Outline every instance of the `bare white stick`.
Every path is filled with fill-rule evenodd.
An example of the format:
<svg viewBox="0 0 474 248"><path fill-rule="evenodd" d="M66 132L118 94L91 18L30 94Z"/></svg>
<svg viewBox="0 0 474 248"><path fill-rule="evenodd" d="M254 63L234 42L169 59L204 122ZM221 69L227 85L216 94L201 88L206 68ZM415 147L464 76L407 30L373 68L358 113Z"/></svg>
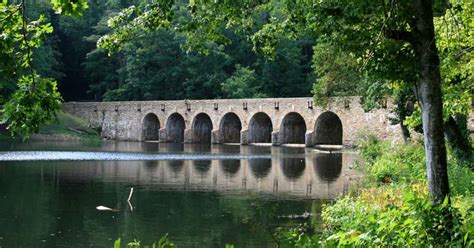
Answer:
<svg viewBox="0 0 474 248"><path fill-rule="evenodd" d="M133 192L133 190L134 190L132 186L131 188L127 202L128 200L129 202L132 196Z"/></svg>
<svg viewBox="0 0 474 248"><path fill-rule="evenodd" d="M102 206L97 206L96 209L100 211L112 211L116 212L118 211L117 209L113 209L108 207Z"/></svg>
<svg viewBox="0 0 474 248"><path fill-rule="evenodd" d="M127 202L130 208L131 212L133 212L133 207L130 201L133 194L133 187L131 187L131 188L128 199L127 198Z"/></svg>

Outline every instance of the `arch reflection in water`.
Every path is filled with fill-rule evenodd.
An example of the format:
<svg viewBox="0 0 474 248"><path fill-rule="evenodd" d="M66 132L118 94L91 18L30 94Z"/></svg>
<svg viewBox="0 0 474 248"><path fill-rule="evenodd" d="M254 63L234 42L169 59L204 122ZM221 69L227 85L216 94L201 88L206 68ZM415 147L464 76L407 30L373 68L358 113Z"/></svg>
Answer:
<svg viewBox="0 0 474 248"><path fill-rule="evenodd" d="M339 177L341 173L342 167L342 153L317 153L314 159L314 165L317 176L322 180L329 182L336 181Z"/></svg>
<svg viewBox="0 0 474 248"><path fill-rule="evenodd" d="M231 176L231 177L235 176L240 169L241 163L241 161L239 160L220 160L220 166L226 176Z"/></svg>
<svg viewBox="0 0 474 248"><path fill-rule="evenodd" d="M150 173L154 173L157 169L159 165L159 162L161 161L155 161L151 160L149 161L144 161L144 166L147 172Z"/></svg>
<svg viewBox="0 0 474 248"><path fill-rule="evenodd" d="M306 167L304 158L282 158L280 163L283 173L287 178L291 180L295 180L302 176L305 171L305 167Z"/></svg>
<svg viewBox="0 0 474 248"><path fill-rule="evenodd" d="M183 169L184 165L184 161L182 160L170 160L166 162L171 171L175 174L179 174Z"/></svg>
<svg viewBox="0 0 474 248"><path fill-rule="evenodd" d="M249 160L249 166L252 173L256 178L264 178L270 173L272 165L272 160L270 159L252 159L254 160Z"/></svg>
<svg viewBox="0 0 474 248"><path fill-rule="evenodd" d="M194 160L193 162L194 168L197 172L198 174L202 175L202 176L207 174L209 171L211 167L211 160Z"/></svg>
<svg viewBox="0 0 474 248"><path fill-rule="evenodd" d="M209 153L209 146L205 146L190 144L184 144L167 144L159 143L159 153L173 153L182 155L182 160L146 161L62 161L54 162L61 165L54 168L56 176L60 175L62 183L67 180L74 182L81 181L116 182L122 184L133 185L137 187L151 185L157 189L164 190L190 190L228 192L250 191L283 197L287 196L317 199L332 199L341 193L355 181L349 179L356 175L354 170L345 170L343 166L353 163L352 155L345 153L316 153L305 148L246 146L228 146L214 145ZM198 152L214 154L229 154L237 152L244 154L273 154L272 159L254 159L214 160L210 159L202 160L189 160L187 156ZM136 150L143 147L138 143L126 143L137 148L127 147L127 149ZM53 163L47 162L48 166Z"/></svg>

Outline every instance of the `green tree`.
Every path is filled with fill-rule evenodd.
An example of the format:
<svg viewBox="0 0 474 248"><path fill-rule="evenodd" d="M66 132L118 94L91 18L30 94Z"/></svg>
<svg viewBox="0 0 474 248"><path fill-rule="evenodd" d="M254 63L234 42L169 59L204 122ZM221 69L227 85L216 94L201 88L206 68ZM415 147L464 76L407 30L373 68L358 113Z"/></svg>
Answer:
<svg viewBox="0 0 474 248"><path fill-rule="evenodd" d="M28 15L28 9L35 6L24 0L8 2L5 0L0 3L0 27L2 38L0 42L0 88L4 97L1 102L4 106L2 112L2 123L6 123L13 136L19 134L26 138L32 132L38 131L40 124L50 122L60 106L61 98L57 92L56 81L50 78L42 77L34 67L34 51L40 47L47 34L54 31L43 14L31 21ZM53 0L51 4L56 12L71 15L78 15L88 6L84 0L74 1L61 1ZM4 89L15 90L11 93L3 93Z"/></svg>
<svg viewBox="0 0 474 248"><path fill-rule="evenodd" d="M248 68L237 65L236 69L233 74L233 75L226 79L222 84L222 90L224 94L224 97L229 98L254 98L265 97L265 95L259 92L259 87L257 84L257 80L255 71Z"/></svg>
<svg viewBox="0 0 474 248"><path fill-rule="evenodd" d="M373 76L377 81L390 80L397 76L396 72L411 74L414 80L404 82L412 83L421 107L428 179L432 201L439 205L449 193L445 142L443 131L443 106L441 86L440 63L433 20L435 14L441 13L449 7L443 2L435 2L428 0L417 0L412 2L360 1L336 0L338 1L283 1L281 5L284 15L269 16L268 22L250 37L258 49L273 56L280 36L284 34L293 37L310 32L316 34L320 39L326 39L344 47L343 51L353 51L356 56L363 61L364 67L372 67ZM192 41L198 48L209 39L218 42L228 42L220 31L220 27L252 26L255 11L264 8L269 8L271 2L263 1L210 2L204 1L190 1L186 7L191 17L175 26L177 30L194 37ZM111 27L115 29L113 33L99 40L99 45L111 49L120 49L120 45L139 31L173 26L174 10L181 5L174 5L174 1L161 1L147 5L145 8L129 8L110 20ZM415 61L417 66L405 67L404 61ZM401 69L395 70L393 64L398 64Z"/></svg>

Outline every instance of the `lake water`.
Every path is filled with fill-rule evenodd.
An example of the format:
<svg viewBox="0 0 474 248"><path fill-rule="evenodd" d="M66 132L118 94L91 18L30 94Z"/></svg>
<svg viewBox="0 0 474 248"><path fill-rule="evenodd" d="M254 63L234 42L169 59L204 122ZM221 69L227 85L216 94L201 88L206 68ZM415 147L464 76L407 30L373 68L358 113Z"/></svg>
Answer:
<svg viewBox="0 0 474 248"><path fill-rule="evenodd" d="M344 193L361 177L353 168L357 155L350 151L334 153L318 152L309 148L257 146L170 144L107 141L92 145L72 142L52 142L0 143L0 247L113 247L113 241L120 237L123 241L139 240L144 244L150 244L166 233L180 247L224 247L227 242L239 247L276 247L272 234L278 226L289 227L305 221L316 223L320 215L313 215L307 220L287 217L306 213L318 213L322 203ZM96 206L105 206L118 211L97 211ZM132 186L134 190L129 204L127 200Z"/></svg>

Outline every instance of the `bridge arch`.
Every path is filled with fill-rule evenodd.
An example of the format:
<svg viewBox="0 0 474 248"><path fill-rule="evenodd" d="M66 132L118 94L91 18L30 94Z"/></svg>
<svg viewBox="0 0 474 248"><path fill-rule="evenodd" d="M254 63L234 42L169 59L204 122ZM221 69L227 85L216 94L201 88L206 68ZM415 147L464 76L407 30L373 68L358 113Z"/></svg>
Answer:
<svg viewBox="0 0 474 248"><path fill-rule="evenodd" d="M168 118L166 124L166 128L168 136L168 141L171 142L176 143L180 143L184 142L184 137L185 123L184 119L181 114L177 113L172 113Z"/></svg>
<svg viewBox="0 0 474 248"><path fill-rule="evenodd" d="M143 119L142 124L142 140L150 140L155 141L159 140L160 121L159 120L156 114L152 113L147 113Z"/></svg>
<svg viewBox="0 0 474 248"><path fill-rule="evenodd" d="M242 125L240 119L235 113L231 112L229 112L224 115L221 120L219 130L220 133L221 143L240 143L240 134L242 127Z"/></svg>
<svg viewBox="0 0 474 248"><path fill-rule="evenodd" d="M212 121L208 114L204 113L200 113L195 116L192 124L192 128L194 135L193 143L211 143L211 133L213 128Z"/></svg>
<svg viewBox="0 0 474 248"><path fill-rule="evenodd" d="M315 145L343 145L343 130L342 123L339 117L333 112L328 111L321 114L317 119L315 125Z"/></svg>
<svg viewBox="0 0 474 248"><path fill-rule="evenodd" d="M306 124L304 119L299 113L295 112L290 112L283 118L280 129L282 141L280 142L283 144L305 144Z"/></svg>
<svg viewBox="0 0 474 248"><path fill-rule="evenodd" d="M271 138L273 129L273 125L271 119L266 113L262 112L258 112L252 116L249 122L248 131L249 129L249 143L271 143Z"/></svg>

